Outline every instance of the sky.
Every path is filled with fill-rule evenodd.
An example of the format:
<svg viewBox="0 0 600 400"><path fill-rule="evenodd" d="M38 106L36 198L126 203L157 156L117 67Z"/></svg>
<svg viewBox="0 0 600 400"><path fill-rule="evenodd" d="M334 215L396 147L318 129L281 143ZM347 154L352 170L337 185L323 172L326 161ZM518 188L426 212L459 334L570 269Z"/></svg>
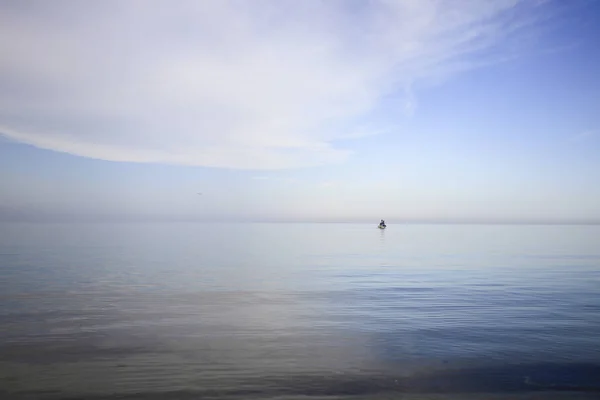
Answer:
<svg viewBox="0 0 600 400"><path fill-rule="evenodd" d="M385 221L532 222L600 222L600 41L600 0L307 0L101 1L0 1L0 221L82 221L206 220L211 221Z"/></svg>

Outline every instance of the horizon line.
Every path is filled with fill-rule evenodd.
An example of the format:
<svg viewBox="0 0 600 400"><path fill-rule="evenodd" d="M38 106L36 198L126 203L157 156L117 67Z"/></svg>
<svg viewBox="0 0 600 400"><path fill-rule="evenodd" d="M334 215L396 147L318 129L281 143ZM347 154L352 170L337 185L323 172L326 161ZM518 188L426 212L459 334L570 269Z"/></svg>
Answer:
<svg viewBox="0 0 600 400"><path fill-rule="evenodd" d="M321 224L378 224L381 217L370 220L363 218L354 220L341 218L331 219L308 218L304 219L268 218L234 218L216 217L212 218L156 217L116 216L99 217L99 216L83 218L79 217L48 217L27 218L21 217L12 218L0 217L0 223L110 223L205 223L209 224L218 223L269 223L302 224L306 223ZM575 225L600 225L600 219L583 220L579 219L562 219L558 220L546 219L496 219L450 218L446 219L440 218L395 218L385 219L387 225L424 224L455 225Z"/></svg>

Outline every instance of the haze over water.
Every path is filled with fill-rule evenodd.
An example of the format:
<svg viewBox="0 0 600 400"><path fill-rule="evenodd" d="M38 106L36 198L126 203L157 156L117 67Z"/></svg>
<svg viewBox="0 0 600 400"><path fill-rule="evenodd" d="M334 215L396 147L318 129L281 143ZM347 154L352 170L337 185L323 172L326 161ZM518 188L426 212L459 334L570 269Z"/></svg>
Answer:
<svg viewBox="0 0 600 400"><path fill-rule="evenodd" d="M208 224L188 223L86 224L3 224L0 228L0 393L5 398L107 398L118 394L127 398L321 398L507 398L594 398L600 389L600 254L597 246L600 226L420 225L388 224L386 231L377 230L374 224Z"/></svg>

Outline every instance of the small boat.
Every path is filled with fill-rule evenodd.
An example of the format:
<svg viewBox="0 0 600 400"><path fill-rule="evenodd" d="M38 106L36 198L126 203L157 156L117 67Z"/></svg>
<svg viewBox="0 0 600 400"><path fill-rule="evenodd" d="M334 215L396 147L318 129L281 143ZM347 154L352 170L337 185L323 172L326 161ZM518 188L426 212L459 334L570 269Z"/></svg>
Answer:
<svg viewBox="0 0 600 400"><path fill-rule="evenodd" d="M378 226L379 229L385 229L386 227L386 225L384 221L382 219L380 223Z"/></svg>

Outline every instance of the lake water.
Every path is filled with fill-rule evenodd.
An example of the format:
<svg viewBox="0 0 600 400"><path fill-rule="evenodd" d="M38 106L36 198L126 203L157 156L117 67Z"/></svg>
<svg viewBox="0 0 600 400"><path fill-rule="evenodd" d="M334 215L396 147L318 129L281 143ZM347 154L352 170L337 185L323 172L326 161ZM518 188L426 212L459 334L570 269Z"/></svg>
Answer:
<svg viewBox="0 0 600 400"><path fill-rule="evenodd" d="M375 224L211 224L189 223L85 224L0 224L0 397L10 399L122 398L127 399L395 399L575 399L600 398L600 226L538 226L389 224L386 230L378 230Z"/></svg>

